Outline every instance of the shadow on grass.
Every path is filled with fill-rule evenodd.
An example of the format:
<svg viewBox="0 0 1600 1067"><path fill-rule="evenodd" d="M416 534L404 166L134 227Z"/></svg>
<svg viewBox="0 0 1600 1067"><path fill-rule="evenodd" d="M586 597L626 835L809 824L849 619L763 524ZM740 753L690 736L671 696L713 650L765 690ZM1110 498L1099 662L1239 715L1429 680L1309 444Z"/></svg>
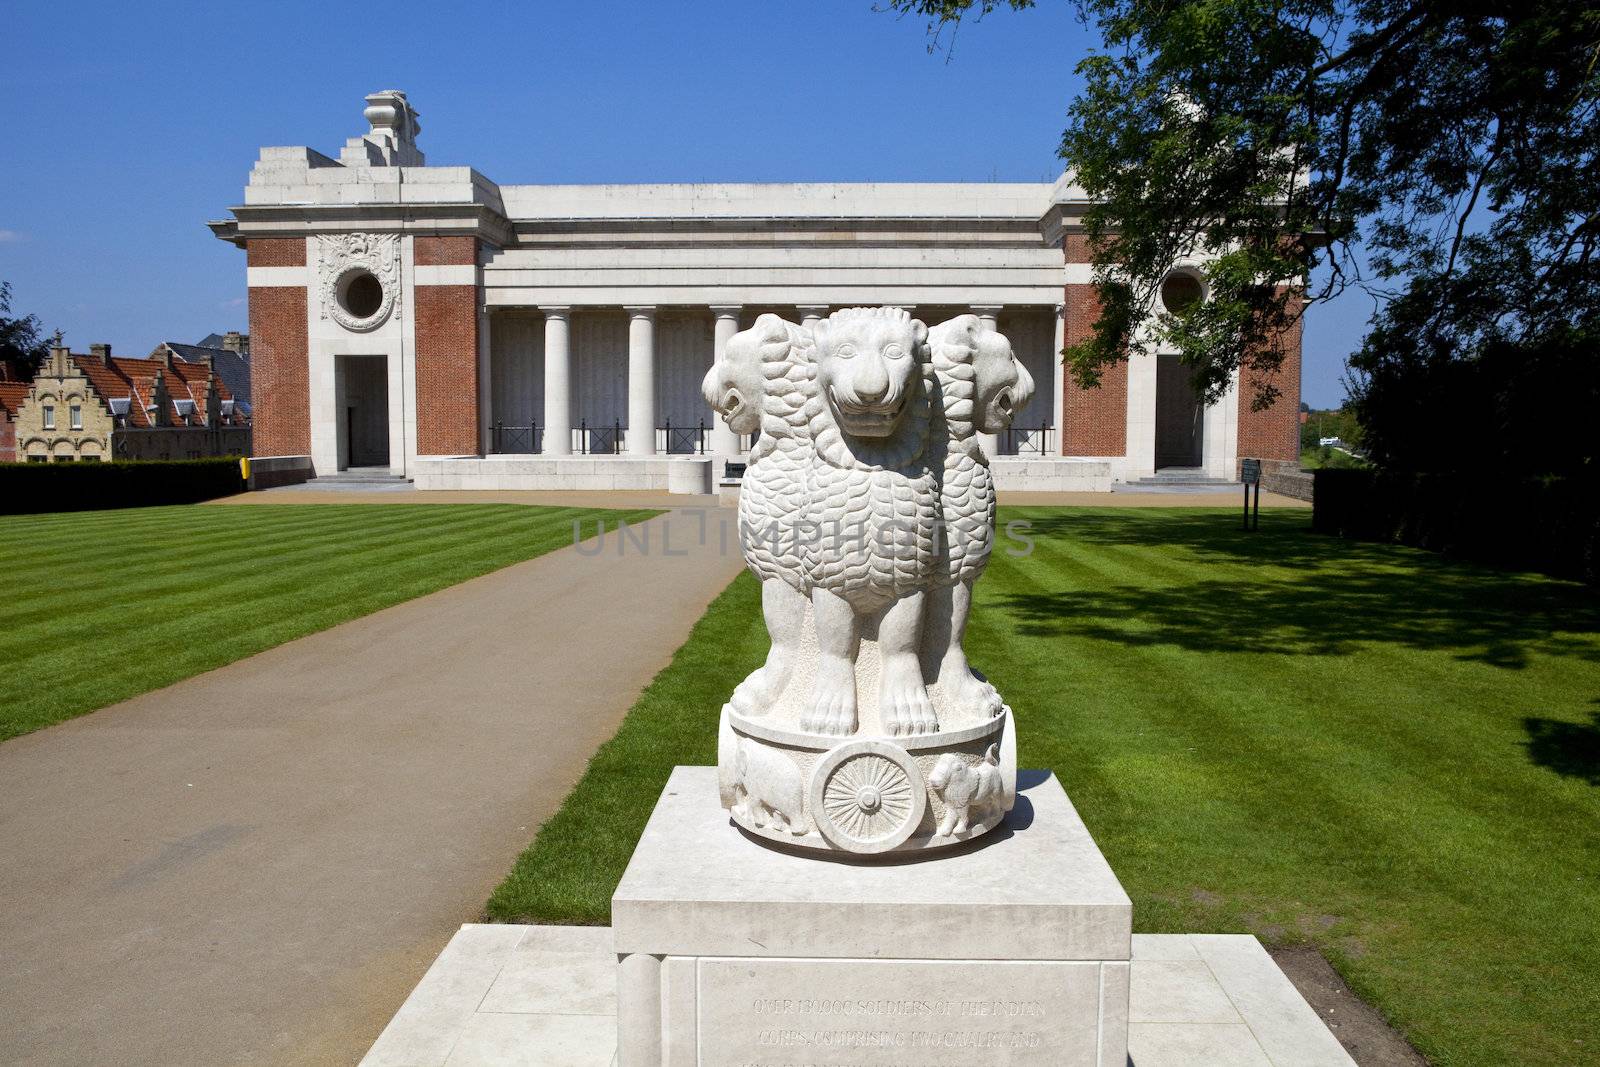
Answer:
<svg viewBox="0 0 1600 1067"><path fill-rule="evenodd" d="M1092 585L1003 594L992 601L1012 616L1018 633L1031 636L1080 636L1131 645L1171 644L1197 651L1262 651L1339 656L1379 642L1450 653L1460 658L1512 669L1526 666L1532 651L1600 662L1600 649L1583 635L1600 632L1600 599L1586 586L1527 575L1483 569L1421 551L1347 541L1311 533L1304 515L1263 517L1261 531L1247 534L1219 513L1112 513L1085 511L1033 520L1032 532L1043 552L1071 558L1074 546L1127 546L1149 556L1150 580L1104 580ZM1173 581L1168 563L1192 561L1191 580ZM1036 562L1023 558L1013 564L1021 570Z"/></svg>
<svg viewBox="0 0 1600 1067"><path fill-rule="evenodd" d="M1587 725L1543 718L1527 717L1523 722L1529 738L1526 744L1530 760L1563 776L1581 779L1592 785L1600 786L1600 710L1591 714L1591 723Z"/></svg>

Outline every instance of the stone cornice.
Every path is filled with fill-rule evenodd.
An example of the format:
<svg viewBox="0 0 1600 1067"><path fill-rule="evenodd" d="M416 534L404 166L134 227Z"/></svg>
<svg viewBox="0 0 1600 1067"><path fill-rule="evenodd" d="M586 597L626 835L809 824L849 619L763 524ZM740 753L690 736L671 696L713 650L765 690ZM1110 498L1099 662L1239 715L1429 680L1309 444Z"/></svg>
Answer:
<svg viewBox="0 0 1600 1067"><path fill-rule="evenodd" d="M288 238L361 231L436 236L474 236L498 248L515 243L515 234L508 219L484 204L377 204L340 204L238 205L231 209L235 219L207 223L218 238L237 244L250 238Z"/></svg>

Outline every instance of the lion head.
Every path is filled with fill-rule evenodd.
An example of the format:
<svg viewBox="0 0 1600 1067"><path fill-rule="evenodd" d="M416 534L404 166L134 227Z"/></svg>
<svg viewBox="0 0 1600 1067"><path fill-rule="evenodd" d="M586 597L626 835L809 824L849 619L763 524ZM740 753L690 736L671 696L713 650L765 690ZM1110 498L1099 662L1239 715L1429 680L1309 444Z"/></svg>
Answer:
<svg viewBox="0 0 1600 1067"><path fill-rule="evenodd" d="M776 439L804 433L807 417L802 409L811 390L810 335L802 328L773 314L762 314L751 328L735 334L702 380L702 395L710 406L720 414L735 433L753 433L759 429L762 435L751 452L752 462L770 450Z"/></svg>
<svg viewBox="0 0 1600 1067"><path fill-rule="evenodd" d="M816 370L816 388L833 413L837 425L848 438L886 438L893 435L917 389L923 370L923 349L927 336L926 327L899 308L855 308L838 311L814 327Z"/></svg>
<svg viewBox="0 0 1600 1067"><path fill-rule="evenodd" d="M974 406L974 423L981 433L999 433L1010 427L1016 413L1031 400L1035 387L1029 372L1014 356L1009 340L997 331L983 331L977 334L973 362L975 387Z"/></svg>
<svg viewBox="0 0 1600 1067"><path fill-rule="evenodd" d="M770 347L773 356L784 358L788 354L790 337L786 324L777 315L765 314L759 317L752 328L735 334L728 342L722 357L714 363L702 380L702 394L707 403L720 414L734 432L743 434L753 433L759 428L767 384L765 365Z"/></svg>

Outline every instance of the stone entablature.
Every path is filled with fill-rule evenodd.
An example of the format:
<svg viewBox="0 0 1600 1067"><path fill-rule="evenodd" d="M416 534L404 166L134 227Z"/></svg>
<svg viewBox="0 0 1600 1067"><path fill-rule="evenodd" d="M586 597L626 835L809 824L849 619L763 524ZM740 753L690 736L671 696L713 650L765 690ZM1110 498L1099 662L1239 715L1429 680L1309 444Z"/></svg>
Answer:
<svg viewBox="0 0 1600 1067"><path fill-rule="evenodd" d="M387 453L391 472L412 477L418 457L516 452L652 455L682 446L682 431L693 430L694 450L722 463L742 457L744 443L694 421L695 385L731 334L769 311L800 322L848 306L898 306L929 322L975 312L998 324L1041 389L1010 432L983 442L998 458L1091 460L1109 465L1113 480L1155 469L1158 359L1144 356L1109 372L1101 390L1074 390L1058 365L1061 348L1090 329L1097 313L1080 219L1089 202L1068 174L1053 183L746 183L501 185L469 167L428 166L416 144L417 113L401 92L387 91L367 97L368 134L352 139L336 159L306 147L264 147L232 218L210 224L218 237L251 249L248 273L260 381L261 446L279 455L304 450L320 473L341 469L356 451ZM1295 456L1293 436L1229 398L1195 418L1206 473L1228 476L1245 446L1267 458ZM393 249L372 315L355 314L339 303L337 248ZM471 253L438 259L418 244L460 243ZM1282 384L1286 409L1298 407L1297 362Z"/></svg>

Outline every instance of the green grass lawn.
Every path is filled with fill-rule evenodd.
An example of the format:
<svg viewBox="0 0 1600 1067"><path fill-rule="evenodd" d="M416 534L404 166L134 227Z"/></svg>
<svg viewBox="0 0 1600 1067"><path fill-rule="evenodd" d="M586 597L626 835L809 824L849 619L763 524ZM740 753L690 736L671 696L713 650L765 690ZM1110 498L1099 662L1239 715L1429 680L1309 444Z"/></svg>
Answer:
<svg viewBox="0 0 1600 1067"><path fill-rule="evenodd" d="M6 611L0 630L0 741L25 733L228 663L287 641L572 543L575 520L592 537L599 519L636 521L653 513L496 505L426 505L183 506L0 517L0 574Z"/></svg>
<svg viewBox="0 0 1600 1067"><path fill-rule="evenodd" d="M1600 1002L1600 602L1592 589L1535 576L1487 571L1412 549L1348 542L1310 534L1305 512L1264 512L1259 534L1240 533L1233 511L1006 509L1001 520L1031 519L1038 541L1029 558L997 556L979 590L967 647L1017 712L1022 765L1055 769L1132 897L1138 931L1254 932L1270 942L1312 941L1437 1064L1576 1064L1600 1057L1594 1010ZM612 891L672 765L713 763L717 710L737 679L757 664L766 647L755 582L744 575L719 598L487 905L491 919L604 923Z"/></svg>

